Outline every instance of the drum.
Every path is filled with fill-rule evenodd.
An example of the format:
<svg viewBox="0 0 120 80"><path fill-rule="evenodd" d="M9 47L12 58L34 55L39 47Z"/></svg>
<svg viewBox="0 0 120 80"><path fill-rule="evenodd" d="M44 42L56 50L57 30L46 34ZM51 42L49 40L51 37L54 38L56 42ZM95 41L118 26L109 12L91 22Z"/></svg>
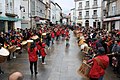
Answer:
<svg viewBox="0 0 120 80"><path fill-rule="evenodd" d="M29 48L30 47L32 42L35 42L32 40L27 40L27 47Z"/></svg>
<svg viewBox="0 0 120 80"><path fill-rule="evenodd" d="M33 40L35 40L39 38L36 34L35 36L32 37Z"/></svg>
<svg viewBox="0 0 120 80"><path fill-rule="evenodd" d="M21 47L16 47L16 48L15 52L18 53L21 51Z"/></svg>
<svg viewBox="0 0 120 80"><path fill-rule="evenodd" d="M83 77L89 80L89 74L91 67L91 66L87 64L86 64L84 61L78 70L78 74Z"/></svg>
<svg viewBox="0 0 120 80"><path fill-rule="evenodd" d="M0 63L3 63L6 59L9 54L10 54L8 50L2 47L0 50Z"/></svg>
<svg viewBox="0 0 120 80"><path fill-rule="evenodd" d="M21 45L23 46L27 44L27 41L22 41Z"/></svg>
<svg viewBox="0 0 120 80"><path fill-rule="evenodd" d="M84 41L86 40L82 39L78 42L78 46L80 46L85 43Z"/></svg>
<svg viewBox="0 0 120 80"><path fill-rule="evenodd" d="M45 37L46 39L46 33L44 33L42 35L44 40Z"/></svg>
<svg viewBox="0 0 120 80"><path fill-rule="evenodd" d="M12 53L16 51L16 46L12 46L7 49L11 52L9 53Z"/></svg>

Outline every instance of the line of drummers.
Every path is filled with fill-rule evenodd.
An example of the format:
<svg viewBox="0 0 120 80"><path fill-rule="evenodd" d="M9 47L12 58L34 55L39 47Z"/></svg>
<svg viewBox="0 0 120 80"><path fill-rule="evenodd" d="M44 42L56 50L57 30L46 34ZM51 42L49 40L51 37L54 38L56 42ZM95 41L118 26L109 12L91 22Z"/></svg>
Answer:
<svg viewBox="0 0 120 80"><path fill-rule="evenodd" d="M35 41L36 42L36 46L37 46L39 50L40 48L40 47L39 43L43 43L42 42L46 44L49 50L50 48L50 44L54 44L54 40L55 38L57 42L60 38L61 35L62 37L62 39L69 38L69 30L68 28L64 26L65 27L62 27L58 25L57 26L51 27L46 27L48 26L43 27L39 27L39 29L35 28L31 29L25 29L25 30L17 28L19 29L15 30L10 30L6 33L2 33L1 31L0 38L0 42L3 47L9 50L10 54L7 59L8 61L11 60L11 55L12 57L12 58L16 58L15 53L17 53L21 54L27 47L26 48L27 43L29 43L31 39Z"/></svg>
<svg viewBox="0 0 120 80"><path fill-rule="evenodd" d="M75 36L76 36L78 41L78 45L80 48L83 55L83 64L85 61L85 63L90 65L90 69L88 73L84 76L86 76L91 80L103 80L103 79L105 72L106 68L109 66L111 66L113 70L117 77L120 77L120 30L116 30L108 31L103 29L91 28L93 27L87 28L82 28L76 27L74 31Z"/></svg>

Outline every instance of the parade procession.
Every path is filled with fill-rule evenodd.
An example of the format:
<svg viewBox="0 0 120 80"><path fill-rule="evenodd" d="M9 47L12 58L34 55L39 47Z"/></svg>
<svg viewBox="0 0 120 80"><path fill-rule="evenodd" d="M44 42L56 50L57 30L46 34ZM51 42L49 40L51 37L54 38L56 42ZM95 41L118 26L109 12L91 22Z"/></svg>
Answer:
<svg viewBox="0 0 120 80"><path fill-rule="evenodd" d="M120 8L120 0L0 0L0 80L120 80Z"/></svg>

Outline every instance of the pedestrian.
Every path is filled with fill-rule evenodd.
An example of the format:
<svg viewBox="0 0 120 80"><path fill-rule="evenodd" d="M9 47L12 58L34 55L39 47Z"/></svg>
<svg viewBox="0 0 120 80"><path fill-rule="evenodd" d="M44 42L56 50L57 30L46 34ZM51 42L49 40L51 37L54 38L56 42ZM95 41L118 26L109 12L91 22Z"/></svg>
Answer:
<svg viewBox="0 0 120 80"><path fill-rule="evenodd" d="M50 49L50 45L51 37L50 33L47 33L46 36L46 43L48 47L48 49Z"/></svg>
<svg viewBox="0 0 120 80"><path fill-rule="evenodd" d="M56 33L56 41L59 41L60 37L60 30L58 29Z"/></svg>
<svg viewBox="0 0 120 80"><path fill-rule="evenodd" d="M96 57L91 60L93 63L91 69L89 73L90 80L103 80L103 77L105 73L105 69L108 67L109 63L109 58L106 54L105 51L106 50L102 47L98 49L98 53ZM88 63L89 63L89 62L88 61Z"/></svg>
<svg viewBox="0 0 120 80"><path fill-rule="evenodd" d="M117 73L117 77L120 77L120 46L118 45L118 41L115 41L113 46L112 51L114 55L113 60L113 64L112 62L113 66L113 69L114 73Z"/></svg>
<svg viewBox="0 0 120 80"><path fill-rule="evenodd" d="M51 33L51 39L53 45L54 43L55 34L53 30Z"/></svg>
<svg viewBox="0 0 120 80"><path fill-rule="evenodd" d="M33 66L34 64L34 68L35 76L38 72L37 71L37 59L38 61L37 52L37 47L36 47L34 42L32 42L30 46L30 48L28 48L28 52L30 64L30 70L32 75L33 73Z"/></svg>
<svg viewBox="0 0 120 80"><path fill-rule="evenodd" d="M42 58L40 50L41 50L41 44L40 46L41 42L39 38L36 43L37 49L38 58Z"/></svg>
<svg viewBox="0 0 120 80"><path fill-rule="evenodd" d="M47 44L43 43L42 44L41 52L42 60L42 64L46 64L45 61L45 56L47 55L45 49L45 45Z"/></svg>

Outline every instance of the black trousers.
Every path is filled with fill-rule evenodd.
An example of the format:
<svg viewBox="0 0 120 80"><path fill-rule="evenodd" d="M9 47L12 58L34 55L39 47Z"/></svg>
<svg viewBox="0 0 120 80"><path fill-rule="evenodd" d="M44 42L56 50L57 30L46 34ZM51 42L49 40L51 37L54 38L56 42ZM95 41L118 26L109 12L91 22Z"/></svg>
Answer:
<svg viewBox="0 0 120 80"><path fill-rule="evenodd" d="M91 78L89 79L92 80L97 80L99 79Z"/></svg>
<svg viewBox="0 0 120 80"><path fill-rule="evenodd" d="M33 64L34 66L34 72L37 73L37 61L35 62L30 62L30 69L32 75L33 73Z"/></svg>
<svg viewBox="0 0 120 80"><path fill-rule="evenodd" d="M42 63L44 63L45 57L42 57Z"/></svg>

